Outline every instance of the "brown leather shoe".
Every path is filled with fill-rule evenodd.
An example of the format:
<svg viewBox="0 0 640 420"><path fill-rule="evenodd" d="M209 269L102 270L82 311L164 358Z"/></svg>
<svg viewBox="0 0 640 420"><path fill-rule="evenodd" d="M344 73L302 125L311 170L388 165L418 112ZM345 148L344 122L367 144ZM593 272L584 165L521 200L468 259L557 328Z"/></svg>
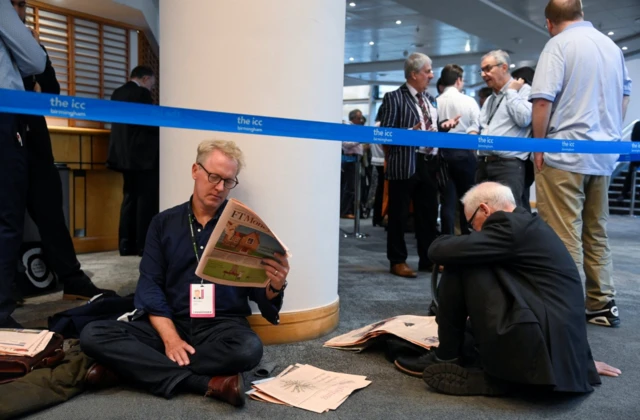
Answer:
<svg viewBox="0 0 640 420"><path fill-rule="evenodd" d="M215 398L226 402L237 407L243 406L245 403L244 384L242 374L238 374L231 376L220 376L214 377L209 381L208 390L205 396Z"/></svg>
<svg viewBox="0 0 640 420"><path fill-rule="evenodd" d="M399 263L401 264L396 264L391 267L390 272L395 275L402 277L410 278L414 278L418 276L417 275L406 263Z"/></svg>
<svg viewBox="0 0 640 420"><path fill-rule="evenodd" d="M117 375L104 366L97 363L90 366L85 375L85 387L92 389L106 389L117 385L120 381Z"/></svg>

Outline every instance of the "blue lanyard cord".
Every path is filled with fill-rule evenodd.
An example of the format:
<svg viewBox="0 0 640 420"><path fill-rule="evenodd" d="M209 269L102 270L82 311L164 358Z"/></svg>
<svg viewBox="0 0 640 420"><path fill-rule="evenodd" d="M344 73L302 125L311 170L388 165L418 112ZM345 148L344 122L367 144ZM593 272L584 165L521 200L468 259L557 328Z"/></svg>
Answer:
<svg viewBox="0 0 640 420"><path fill-rule="evenodd" d="M199 265L200 259L197 249L197 246L193 229L193 218L191 214L191 212L188 213L188 218L191 237L191 238L193 249L198 263ZM202 285L204 281L201 277L201 285Z"/></svg>

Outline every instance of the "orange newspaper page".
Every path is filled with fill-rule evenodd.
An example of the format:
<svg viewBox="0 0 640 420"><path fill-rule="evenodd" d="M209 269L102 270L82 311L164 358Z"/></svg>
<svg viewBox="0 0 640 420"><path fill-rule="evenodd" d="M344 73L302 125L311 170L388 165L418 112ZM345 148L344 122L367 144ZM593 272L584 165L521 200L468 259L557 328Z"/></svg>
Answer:
<svg viewBox="0 0 640 420"><path fill-rule="evenodd" d="M277 252L290 257L291 255L288 249L257 215L248 207L236 199L230 199L222 213L209 240L196 270L196 275L203 279L217 284L241 287L266 287L269 282L266 272L261 262L265 258L273 258L273 254Z"/></svg>

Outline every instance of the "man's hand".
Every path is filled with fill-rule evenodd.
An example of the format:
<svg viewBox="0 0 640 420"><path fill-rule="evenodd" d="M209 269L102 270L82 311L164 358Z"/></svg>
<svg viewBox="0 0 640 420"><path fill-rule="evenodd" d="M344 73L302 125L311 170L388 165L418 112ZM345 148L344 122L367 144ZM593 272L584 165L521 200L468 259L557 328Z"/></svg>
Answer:
<svg viewBox="0 0 640 420"><path fill-rule="evenodd" d="M32 34L32 35L37 42L40 43L39 37L39 33L34 29L29 28Z"/></svg>
<svg viewBox="0 0 640 420"><path fill-rule="evenodd" d="M275 260L270 258L266 258L262 260L266 272L272 287L279 290L283 287L290 269L287 257L284 255L278 253L274 253ZM278 294L271 291L268 285L266 290L267 298L271 300L277 296Z"/></svg>
<svg viewBox="0 0 640 420"><path fill-rule="evenodd" d="M416 125L411 128L411 130L422 130L422 123L420 122L419 121Z"/></svg>
<svg viewBox="0 0 640 420"><path fill-rule="evenodd" d="M449 130L456 127L459 123L459 121L461 117L461 115L459 115L454 118L447 120L442 123L442 128L446 130Z"/></svg>
<svg viewBox="0 0 640 420"><path fill-rule="evenodd" d="M598 374L602 376L617 377L621 374L621 370L611 366L603 362L595 361L595 364Z"/></svg>
<svg viewBox="0 0 640 420"><path fill-rule="evenodd" d="M165 353L168 358L173 361L177 363L181 366L185 366L191 364L187 353L191 354L195 354L195 349L190 345L179 337L177 337L165 342Z"/></svg>
<svg viewBox="0 0 640 420"><path fill-rule="evenodd" d="M534 155L534 164L538 172L540 172L541 171L544 164L544 153L540 152L535 152Z"/></svg>
<svg viewBox="0 0 640 420"><path fill-rule="evenodd" d="M522 88L525 83L524 79L520 78L518 78L518 79L511 82L508 88L509 89L513 89L517 91L518 91Z"/></svg>

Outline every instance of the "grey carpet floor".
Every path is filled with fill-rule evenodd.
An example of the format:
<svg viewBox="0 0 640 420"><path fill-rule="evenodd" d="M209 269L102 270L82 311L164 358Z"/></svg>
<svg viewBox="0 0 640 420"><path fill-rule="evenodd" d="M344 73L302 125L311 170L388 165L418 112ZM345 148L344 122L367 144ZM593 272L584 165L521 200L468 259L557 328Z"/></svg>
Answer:
<svg viewBox="0 0 640 420"><path fill-rule="evenodd" d="M558 418L569 419L640 419L640 265L637 258L640 253L640 220L623 217L612 217L609 229L615 268L615 280L619 293L617 299L623 324L618 330L588 325L588 333L594 357L618 367L624 372L619 378L603 378L603 384L589 395L553 400L445 396L430 391L422 380L404 375L387 362L380 350L354 354L321 347L326 339L387 317L402 314L426 315L430 298L428 276L424 273L416 279L403 279L389 275L385 252L385 233L383 229L370 227L370 221L363 221L361 230L372 235L365 239L341 238L339 292L341 303L341 317L339 327L326 337L296 344L269 346L265 348L264 361L277 363L276 373L291 363L306 363L325 369L366 376L373 381L370 386L354 394L336 411L321 415L286 407L252 401L248 401L246 407L239 409L195 395L180 395L170 400L152 396L128 387L119 387L99 392L82 394L68 402L28 417L32 419L190 419L194 418L273 419L325 418L330 419L538 419ZM133 293L139 259L134 257L123 258L112 252L80 255L83 267L93 273L93 278L98 285L117 289L122 294ZM60 293L28 299L27 305L16 312L17 319L30 325L39 325L51 314L75 305L60 301ZM410 255L409 264L416 268L417 262L413 237L407 234ZM352 222L341 221L343 229L352 229Z"/></svg>

